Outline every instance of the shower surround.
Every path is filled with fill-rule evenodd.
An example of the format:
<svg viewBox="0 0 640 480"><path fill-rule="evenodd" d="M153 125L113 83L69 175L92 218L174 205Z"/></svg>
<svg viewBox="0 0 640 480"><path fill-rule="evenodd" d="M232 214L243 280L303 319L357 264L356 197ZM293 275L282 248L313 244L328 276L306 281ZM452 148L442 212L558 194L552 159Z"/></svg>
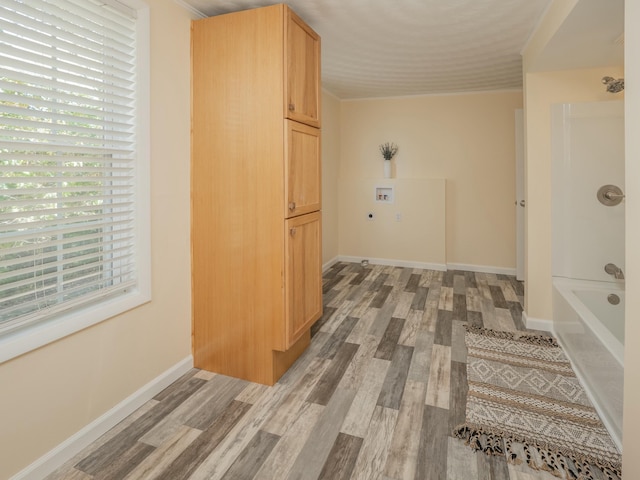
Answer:
<svg viewBox="0 0 640 480"><path fill-rule="evenodd" d="M552 110L552 171L553 329L617 445L621 449L622 433L623 362L624 344L624 271L625 265L624 246L624 190L625 182L624 159L624 107L622 101L553 105Z"/></svg>

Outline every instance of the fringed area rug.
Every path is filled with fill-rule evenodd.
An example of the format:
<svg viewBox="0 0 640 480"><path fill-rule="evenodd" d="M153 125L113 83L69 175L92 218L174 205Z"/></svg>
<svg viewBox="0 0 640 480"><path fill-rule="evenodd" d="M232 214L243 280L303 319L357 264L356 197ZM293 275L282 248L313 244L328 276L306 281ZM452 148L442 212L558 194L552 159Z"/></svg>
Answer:
<svg viewBox="0 0 640 480"><path fill-rule="evenodd" d="M552 337L497 331L468 326L465 336L468 353L467 375L469 387L466 410L466 422L455 429L454 434L476 450L495 455L506 455L507 461L515 464L526 463L533 469L547 471L559 478L576 480L621 479L621 456L578 381L564 353Z"/></svg>

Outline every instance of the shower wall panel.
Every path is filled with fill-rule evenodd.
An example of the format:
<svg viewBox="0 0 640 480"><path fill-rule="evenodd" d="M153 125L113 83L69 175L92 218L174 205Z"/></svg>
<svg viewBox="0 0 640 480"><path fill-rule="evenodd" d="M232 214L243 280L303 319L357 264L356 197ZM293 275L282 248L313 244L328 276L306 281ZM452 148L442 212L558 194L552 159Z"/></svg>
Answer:
<svg viewBox="0 0 640 480"><path fill-rule="evenodd" d="M624 201L616 206L604 206L597 198L598 189L606 184L616 185L624 191L624 107L622 101L562 104L552 106L552 150L553 275L588 280L615 281L612 276L604 272L604 265L611 262L624 269Z"/></svg>

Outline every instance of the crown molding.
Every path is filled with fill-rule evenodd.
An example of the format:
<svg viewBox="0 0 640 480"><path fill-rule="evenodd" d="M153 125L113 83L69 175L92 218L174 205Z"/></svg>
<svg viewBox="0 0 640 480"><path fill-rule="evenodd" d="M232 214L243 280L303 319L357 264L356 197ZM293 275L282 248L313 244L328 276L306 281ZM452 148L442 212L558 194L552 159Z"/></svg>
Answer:
<svg viewBox="0 0 640 480"><path fill-rule="evenodd" d="M187 10L198 18L204 18L208 17L204 13L192 6L187 3L183 0L174 0L174 3Z"/></svg>

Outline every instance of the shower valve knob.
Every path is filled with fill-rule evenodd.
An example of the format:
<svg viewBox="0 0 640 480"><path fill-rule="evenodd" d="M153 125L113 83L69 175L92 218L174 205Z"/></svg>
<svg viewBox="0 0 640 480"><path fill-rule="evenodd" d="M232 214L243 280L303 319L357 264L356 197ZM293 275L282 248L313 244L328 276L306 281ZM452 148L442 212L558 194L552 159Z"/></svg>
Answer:
<svg viewBox="0 0 640 480"><path fill-rule="evenodd" d="M625 196L621 188L615 185L603 185L597 192L597 198L603 205L608 206L615 206L620 204L624 200Z"/></svg>
<svg viewBox="0 0 640 480"><path fill-rule="evenodd" d="M609 200L625 199L625 195L623 194L618 194L611 192L607 192L603 195Z"/></svg>

